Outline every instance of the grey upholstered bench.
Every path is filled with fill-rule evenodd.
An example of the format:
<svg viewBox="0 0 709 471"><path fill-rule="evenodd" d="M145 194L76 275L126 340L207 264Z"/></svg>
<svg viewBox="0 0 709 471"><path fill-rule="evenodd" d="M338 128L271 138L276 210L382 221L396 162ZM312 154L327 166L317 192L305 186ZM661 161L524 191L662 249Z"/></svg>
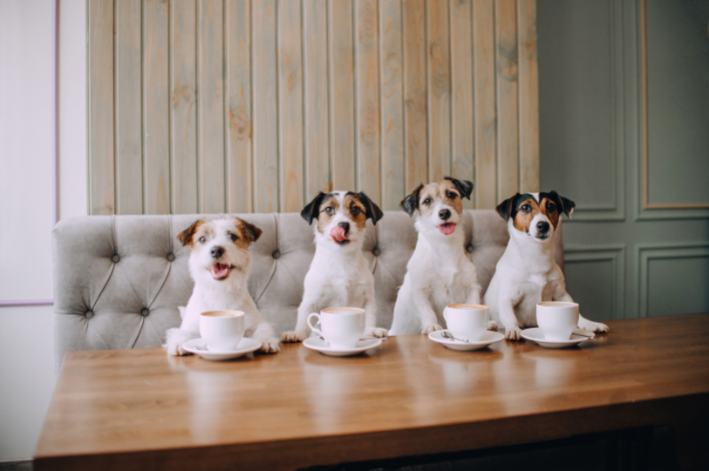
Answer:
<svg viewBox="0 0 709 471"><path fill-rule="evenodd" d="M117 349L158 347L164 342L166 329L180 325L178 307L187 304L193 285L188 270L189 249L181 246L175 236L199 218L214 219L225 215L167 215L163 216L87 216L60 221L53 231L55 320L55 361L58 372L66 352L77 350ZM245 214L238 216L260 227L264 233L251 248L252 266L249 281L249 291L265 319L273 324L278 334L294 327L297 309L302 297L304 278L315 251L312 228L297 213ZM376 227L369 222L363 249L375 278L376 297L379 309L378 325L390 328L398 287L402 284L408 261L414 250L417 238L412 219L404 211L388 211ZM493 210L467 210L464 216L467 252L475 263L482 288L486 289L508 241L506 224ZM556 260L563 267L562 237L560 233L556 240Z"/></svg>

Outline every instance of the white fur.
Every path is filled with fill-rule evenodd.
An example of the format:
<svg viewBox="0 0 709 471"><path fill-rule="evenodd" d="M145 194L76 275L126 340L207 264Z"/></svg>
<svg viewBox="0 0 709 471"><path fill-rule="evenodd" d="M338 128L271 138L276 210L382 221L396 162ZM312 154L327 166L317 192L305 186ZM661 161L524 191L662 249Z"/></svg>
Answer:
<svg viewBox="0 0 709 471"><path fill-rule="evenodd" d="M199 319L202 312L217 310L239 310L245 313L246 327L245 336L254 338L262 342L261 351L272 353L281 350L270 324L264 322L247 289L250 260L249 252L239 249L229 238L229 232L234 226L234 219L219 219L204 224L214 224L215 237L206 241L204 245L196 246L191 251L189 263L190 273L196 285L186 307L179 310L183 318L180 328L168 329L166 347L169 355L182 355L189 354L181 347L186 341L199 337ZM215 262L210 253L210 249L215 246L222 246L226 251L220 260L235 266L225 280L216 280L208 269Z"/></svg>
<svg viewBox="0 0 709 471"><path fill-rule="evenodd" d="M318 231L318 222L315 218L312 222L314 228L316 251L304 281L304 294L298 312L295 330L283 333L281 340L285 342L299 342L304 340L310 335L311 330L306 321L309 314L319 312L323 309L333 307L350 307L365 309L365 336L383 337L387 335L386 329L376 327L377 306L375 301L374 278L362 253L362 245L364 237L364 230L360 230L354 221L347 217L343 208L343 202L346 192L339 190L336 194L340 205L336 213L322 233ZM334 241L329 231L340 222L350 222L350 228L348 234L349 243L341 245Z"/></svg>
<svg viewBox="0 0 709 471"><path fill-rule="evenodd" d="M431 216L424 216L417 210L415 226L419 235L415 250L407 265L407 272L402 286L398 292L390 335L425 334L442 329L441 322L443 310L448 304L461 303L479 304L481 287L478 283L476 269L464 250L464 232L461 215L451 206L438 201L434 204ZM448 222L456 223L455 231L448 236L439 232L438 226ZM438 217L441 209L450 209L451 217L445 221Z"/></svg>
<svg viewBox="0 0 709 471"><path fill-rule="evenodd" d="M518 341L521 337L521 328L537 326L536 315L536 303L544 301L555 301L574 302L566 290L564 274L554 260L554 247L555 229L545 214L539 213L534 216L527 233L516 229L512 217L508 222L509 242L503 255L496 266L496 271L485 295L485 304L489 306L492 319L501 322L505 328L505 338ZM579 327L598 332L606 332L610 329L605 324L593 322L579 316ZM549 236L544 239L539 238L536 224L541 221L549 222Z"/></svg>

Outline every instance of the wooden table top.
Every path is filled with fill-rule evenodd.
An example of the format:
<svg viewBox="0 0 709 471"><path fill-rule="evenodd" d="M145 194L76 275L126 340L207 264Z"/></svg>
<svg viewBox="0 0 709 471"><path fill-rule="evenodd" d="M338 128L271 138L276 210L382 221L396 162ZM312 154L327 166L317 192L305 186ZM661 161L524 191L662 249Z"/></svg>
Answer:
<svg viewBox="0 0 709 471"><path fill-rule="evenodd" d="M328 357L297 344L283 346L282 353L226 362L210 362L197 357L168 357L163 349L80 351L67 354L35 454L35 469L152 469L163 465L168 469L283 469L541 441L580 434L670 422L677 419L709 415L709 313L608 322L612 331L571 349L547 350L529 342L502 342L484 350L468 352L452 351L419 335L394 337L364 355L344 358Z"/></svg>

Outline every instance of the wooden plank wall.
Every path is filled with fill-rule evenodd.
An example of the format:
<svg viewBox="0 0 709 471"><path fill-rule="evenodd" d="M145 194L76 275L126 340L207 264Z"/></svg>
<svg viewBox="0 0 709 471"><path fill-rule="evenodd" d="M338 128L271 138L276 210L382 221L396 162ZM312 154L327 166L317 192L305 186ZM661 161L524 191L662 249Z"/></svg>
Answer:
<svg viewBox="0 0 709 471"><path fill-rule="evenodd" d="M491 208L516 191L539 191L539 155L535 0L88 0L88 101L89 209L91 214L140 214L298 211L319 191L340 189L364 191L385 209L397 209L400 201L417 185L449 175L475 181L475 192L467 208Z"/></svg>

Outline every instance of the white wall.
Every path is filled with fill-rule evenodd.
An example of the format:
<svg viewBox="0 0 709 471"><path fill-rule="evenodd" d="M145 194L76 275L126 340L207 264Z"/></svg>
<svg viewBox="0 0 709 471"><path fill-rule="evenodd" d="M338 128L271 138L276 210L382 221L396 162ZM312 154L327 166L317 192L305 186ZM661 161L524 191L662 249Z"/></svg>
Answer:
<svg viewBox="0 0 709 471"><path fill-rule="evenodd" d="M0 300L52 298L51 231L52 227L53 89L55 83L52 69L53 51L53 0L0 0ZM0 307L0 461L27 459L32 456L55 383L53 364L53 319L51 306ZM85 0L62 0L60 10L60 217L86 214Z"/></svg>

